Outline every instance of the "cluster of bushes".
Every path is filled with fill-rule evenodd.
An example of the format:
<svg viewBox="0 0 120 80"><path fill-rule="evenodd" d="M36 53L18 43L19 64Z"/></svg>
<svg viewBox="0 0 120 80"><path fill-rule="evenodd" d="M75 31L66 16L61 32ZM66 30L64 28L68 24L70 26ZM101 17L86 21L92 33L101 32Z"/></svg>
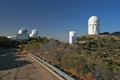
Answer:
<svg viewBox="0 0 120 80"><path fill-rule="evenodd" d="M25 49L32 52L36 55L44 59L54 65L67 72L71 73L71 75L76 75L74 76L80 77L75 79L86 79L90 77L91 77L97 80L109 80L120 79L120 42L120 38L119 36L103 35L97 35L95 36L86 36L78 37L77 40L78 44L76 45L70 45L66 43L63 43L57 40L52 39L46 40L42 38L42 41L37 40L37 41L33 39L34 40L29 41L25 47ZM84 43L81 43L81 41L83 42L84 40Z"/></svg>
<svg viewBox="0 0 120 80"><path fill-rule="evenodd" d="M120 32L118 31L119 32L115 32L111 33L107 32L100 33L100 35L111 35L120 36Z"/></svg>
<svg viewBox="0 0 120 80"><path fill-rule="evenodd" d="M0 36L0 47L5 47L3 48L10 47L19 47L17 46L21 43L20 42L16 40L8 39L8 38L4 36Z"/></svg>

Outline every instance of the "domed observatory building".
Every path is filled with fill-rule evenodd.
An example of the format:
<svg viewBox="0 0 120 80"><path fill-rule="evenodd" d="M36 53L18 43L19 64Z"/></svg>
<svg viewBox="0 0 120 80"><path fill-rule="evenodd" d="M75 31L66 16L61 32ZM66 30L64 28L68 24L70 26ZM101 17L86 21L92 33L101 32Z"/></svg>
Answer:
<svg viewBox="0 0 120 80"><path fill-rule="evenodd" d="M69 34L69 44L76 44L76 39L77 35L75 31L70 31Z"/></svg>
<svg viewBox="0 0 120 80"><path fill-rule="evenodd" d="M88 34L91 35L95 35L99 34L100 28L100 22L97 16L93 16L89 18L88 23Z"/></svg>
<svg viewBox="0 0 120 80"><path fill-rule="evenodd" d="M38 36L38 32L37 29L33 29L30 35L28 36L35 38L39 37Z"/></svg>
<svg viewBox="0 0 120 80"><path fill-rule="evenodd" d="M18 32L17 37L15 38L19 39L24 40L28 39L29 35L28 37L28 30L24 28L21 28Z"/></svg>

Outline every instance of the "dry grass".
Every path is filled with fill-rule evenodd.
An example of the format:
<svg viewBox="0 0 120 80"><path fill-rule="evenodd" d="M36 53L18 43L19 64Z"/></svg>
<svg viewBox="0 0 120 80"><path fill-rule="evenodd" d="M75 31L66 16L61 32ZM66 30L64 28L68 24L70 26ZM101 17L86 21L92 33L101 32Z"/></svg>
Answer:
<svg viewBox="0 0 120 80"><path fill-rule="evenodd" d="M86 80L94 80L94 76L93 73L89 72L86 76Z"/></svg>

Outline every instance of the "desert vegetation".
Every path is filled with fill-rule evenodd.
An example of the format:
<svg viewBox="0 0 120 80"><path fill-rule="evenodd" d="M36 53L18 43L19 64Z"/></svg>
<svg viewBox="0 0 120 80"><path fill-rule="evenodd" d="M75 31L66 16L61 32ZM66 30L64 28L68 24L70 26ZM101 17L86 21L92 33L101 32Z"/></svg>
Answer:
<svg viewBox="0 0 120 80"><path fill-rule="evenodd" d="M20 43L21 42L16 40L10 39L8 39L8 38L4 36L0 36L0 54L1 54L7 51L8 49L13 48L19 48Z"/></svg>
<svg viewBox="0 0 120 80"><path fill-rule="evenodd" d="M5 51L5 49L13 47L20 48L21 51L27 51L31 52L36 55L45 60L51 64L55 66L72 76L77 80L119 80L120 78L120 37L119 35L115 36L112 35L107 33L103 33L102 35L98 35L90 36L87 35L78 37L77 40L77 44L75 45L69 45L68 43L64 43L59 41L52 38L48 39L45 37L34 38L30 38L26 41L22 40L15 40L9 39L5 37L0 37L0 52ZM116 34L115 32L114 34Z"/></svg>
<svg viewBox="0 0 120 80"><path fill-rule="evenodd" d="M8 39L8 38L4 36L0 36L0 47L5 47L3 48L7 47L5 48L10 47L16 47L21 43L19 41L11 39Z"/></svg>
<svg viewBox="0 0 120 80"><path fill-rule="evenodd" d="M113 80L120 79L120 36L104 35L96 35L94 36L82 36L77 38L77 45L69 45L68 43L64 43L54 39L40 38L36 39L28 40L28 42L24 49L31 52L54 65L79 80L84 80L82 79L90 80L88 79L95 80L93 79L100 80Z"/></svg>

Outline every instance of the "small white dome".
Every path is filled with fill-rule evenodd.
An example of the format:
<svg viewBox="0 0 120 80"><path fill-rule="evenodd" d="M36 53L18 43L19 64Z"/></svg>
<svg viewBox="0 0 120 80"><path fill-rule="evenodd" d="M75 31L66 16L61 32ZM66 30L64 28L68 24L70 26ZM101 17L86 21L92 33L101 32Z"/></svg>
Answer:
<svg viewBox="0 0 120 80"><path fill-rule="evenodd" d="M18 32L18 34L23 34L28 32L27 29L23 28L21 28Z"/></svg>
<svg viewBox="0 0 120 80"><path fill-rule="evenodd" d="M37 29L33 29L30 35L28 36L36 38L38 37L38 33Z"/></svg>
<svg viewBox="0 0 120 80"><path fill-rule="evenodd" d="M94 24L98 24L99 26L99 20L97 16L91 16L88 21L88 25Z"/></svg>
<svg viewBox="0 0 120 80"><path fill-rule="evenodd" d="M37 29L33 29L32 32L32 34L36 34L37 33Z"/></svg>

